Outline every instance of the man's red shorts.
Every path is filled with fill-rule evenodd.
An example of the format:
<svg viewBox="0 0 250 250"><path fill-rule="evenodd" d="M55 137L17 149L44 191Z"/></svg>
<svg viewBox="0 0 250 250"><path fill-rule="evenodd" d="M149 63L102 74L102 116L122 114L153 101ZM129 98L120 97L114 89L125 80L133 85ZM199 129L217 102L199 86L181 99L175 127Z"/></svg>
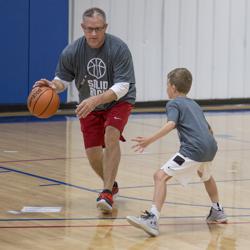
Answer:
<svg viewBox="0 0 250 250"><path fill-rule="evenodd" d="M105 146L104 139L105 129L108 125L117 128L121 133L120 140L125 141L122 135L122 133L127 122L133 106L127 102L122 102L117 104L111 108L107 110L99 111L95 111L91 112L88 116L84 118L80 118L81 130L83 134L85 148L88 148L98 146Z"/></svg>

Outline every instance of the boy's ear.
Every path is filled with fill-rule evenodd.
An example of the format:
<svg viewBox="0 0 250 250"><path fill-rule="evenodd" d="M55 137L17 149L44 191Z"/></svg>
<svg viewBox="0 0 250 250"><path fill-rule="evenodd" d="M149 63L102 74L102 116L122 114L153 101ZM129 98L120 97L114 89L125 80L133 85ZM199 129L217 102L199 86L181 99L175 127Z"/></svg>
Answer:
<svg viewBox="0 0 250 250"><path fill-rule="evenodd" d="M172 87L174 91L177 91L176 87L173 83Z"/></svg>

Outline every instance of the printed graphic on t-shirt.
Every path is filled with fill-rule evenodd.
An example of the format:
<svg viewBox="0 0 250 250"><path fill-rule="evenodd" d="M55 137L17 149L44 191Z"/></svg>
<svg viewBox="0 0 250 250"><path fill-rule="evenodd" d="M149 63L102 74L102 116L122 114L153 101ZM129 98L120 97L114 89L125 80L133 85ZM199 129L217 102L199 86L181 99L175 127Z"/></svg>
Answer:
<svg viewBox="0 0 250 250"><path fill-rule="evenodd" d="M106 66L102 59L98 58L92 58L88 63L87 68L88 74L96 78L96 79L100 79L101 78L105 75L106 71Z"/></svg>
<svg viewBox="0 0 250 250"><path fill-rule="evenodd" d="M93 58L88 62L87 67L87 71L89 75L93 77L93 79L88 79L88 83L90 91L90 96L95 96L100 94L104 92L108 89L108 81L104 80L100 80L106 73L106 66L102 59L98 58Z"/></svg>

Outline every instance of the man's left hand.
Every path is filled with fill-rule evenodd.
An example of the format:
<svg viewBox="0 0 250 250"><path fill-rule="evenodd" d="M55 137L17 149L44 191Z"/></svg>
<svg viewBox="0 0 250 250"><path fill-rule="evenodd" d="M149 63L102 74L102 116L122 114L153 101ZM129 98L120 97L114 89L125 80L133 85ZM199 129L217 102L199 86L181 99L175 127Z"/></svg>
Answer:
<svg viewBox="0 0 250 250"><path fill-rule="evenodd" d="M94 97L90 97L82 101L77 107L75 111L76 115L80 118L85 118L89 113L93 111L98 104L97 100L97 96L92 96Z"/></svg>

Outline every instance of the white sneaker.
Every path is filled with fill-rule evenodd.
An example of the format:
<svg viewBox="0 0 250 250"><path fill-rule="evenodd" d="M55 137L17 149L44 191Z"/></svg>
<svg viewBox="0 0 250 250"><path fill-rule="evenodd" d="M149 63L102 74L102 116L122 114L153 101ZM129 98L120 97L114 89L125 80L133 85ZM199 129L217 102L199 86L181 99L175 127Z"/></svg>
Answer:
<svg viewBox="0 0 250 250"><path fill-rule="evenodd" d="M225 214L223 209L219 210L217 210L212 207L211 206L210 212L206 219L207 223L227 223L227 218L226 214Z"/></svg>
<svg viewBox="0 0 250 250"><path fill-rule="evenodd" d="M159 228L157 219L155 215L147 211L144 211L140 216L140 217L131 216L127 216L126 218L129 223L134 226L138 228L142 229L151 236L155 236L154 237L159 235Z"/></svg>

